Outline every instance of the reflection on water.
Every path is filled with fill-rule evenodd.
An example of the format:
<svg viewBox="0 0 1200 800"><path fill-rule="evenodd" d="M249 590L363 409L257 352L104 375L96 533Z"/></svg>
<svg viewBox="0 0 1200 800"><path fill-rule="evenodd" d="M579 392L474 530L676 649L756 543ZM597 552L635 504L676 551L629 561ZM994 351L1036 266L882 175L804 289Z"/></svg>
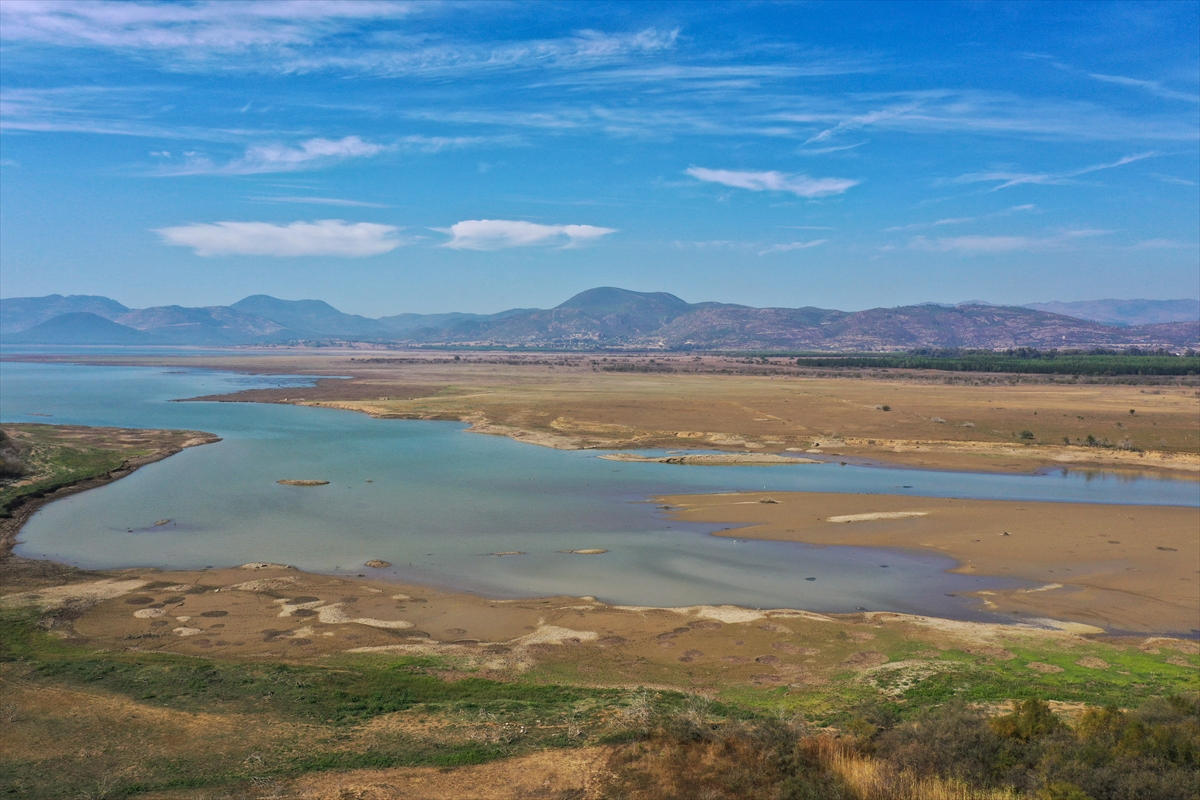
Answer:
<svg viewBox="0 0 1200 800"><path fill-rule="evenodd" d="M1197 483L1197 475L1191 474L1165 475L1159 471L1146 469L1128 468L1058 467L1040 469L1038 474L1055 474L1068 479L1082 479L1086 482L1105 481L1109 480L1120 483L1135 483L1141 481L1153 481L1168 480L1185 481L1197 486L1196 492L1200 495L1200 487Z"/></svg>
<svg viewBox="0 0 1200 800"><path fill-rule="evenodd" d="M593 595L605 601L644 605L719 603L832 611L883 609L964 618L985 617L957 595L974 589L1018 585L994 579L948 574L949 560L905 552L739 540L705 535L716 528L672 521L646 499L657 494L748 490L865 492L1006 499L1198 504L1193 485L1177 481L1096 482L1081 476L1043 477L943 473L820 464L789 467L689 467L604 461L591 451L561 451L531 446L500 437L464 434L461 424L378 419L351 412L262 404L174 403L172 399L280 383L281 379L198 371L0 363L0 416L7 421L33 421L28 413L52 414L56 423L199 429L222 435L223 442L186 451L105 487L66 498L43 509L25 527L18 553L98 568L137 565L188 568L259 561L286 562L308 570L357 574L371 558L394 564L380 574L503 596L559 594ZM323 487L280 486L284 478L329 480ZM573 555L562 550L607 549L601 555ZM526 554L501 558L488 554L511 551Z"/></svg>

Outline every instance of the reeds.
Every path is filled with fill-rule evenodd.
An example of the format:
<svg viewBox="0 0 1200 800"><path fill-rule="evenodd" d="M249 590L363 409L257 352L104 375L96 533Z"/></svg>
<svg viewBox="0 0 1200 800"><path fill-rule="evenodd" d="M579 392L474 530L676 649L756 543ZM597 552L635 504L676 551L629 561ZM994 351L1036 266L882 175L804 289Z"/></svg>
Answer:
<svg viewBox="0 0 1200 800"><path fill-rule="evenodd" d="M838 776L860 800L1018 800L1022 796L1013 790L973 788L953 778L921 777L907 771L899 770L885 762L873 759L854 752L848 744L833 737L822 736L805 739L804 747L822 768Z"/></svg>

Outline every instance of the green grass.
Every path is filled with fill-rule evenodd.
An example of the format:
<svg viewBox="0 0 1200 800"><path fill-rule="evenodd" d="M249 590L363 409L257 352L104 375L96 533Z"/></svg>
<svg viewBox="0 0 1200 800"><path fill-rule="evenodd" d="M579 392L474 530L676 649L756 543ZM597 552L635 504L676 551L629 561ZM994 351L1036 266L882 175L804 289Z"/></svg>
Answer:
<svg viewBox="0 0 1200 800"><path fill-rule="evenodd" d="M332 667L216 661L170 654L120 653L98 654L70 646L37 630L30 614L0 613L1 660L23 664L42 678L77 687L88 687L183 711L232 712L269 712L284 718L339 725L350 724L421 705L432 709L481 710L508 716L529 710L551 714L567 710L586 700L616 700L623 692L518 682L510 683L470 677L446 682L430 672L445 666L440 660L423 658L367 659Z"/></svg>
<svg viewBox="0 0 1200 800"><path fill-rule="evenodd" d="M24 498L43 496L61 487L106 474L120 467L126 459L147 455L148 451L113 450L101 448L79 448L55 445L47 446L35 446L26 459L28 470L38 478L23 486L17 486L11 483L0 486L0 517L10 516L12 508Z"/></svg>

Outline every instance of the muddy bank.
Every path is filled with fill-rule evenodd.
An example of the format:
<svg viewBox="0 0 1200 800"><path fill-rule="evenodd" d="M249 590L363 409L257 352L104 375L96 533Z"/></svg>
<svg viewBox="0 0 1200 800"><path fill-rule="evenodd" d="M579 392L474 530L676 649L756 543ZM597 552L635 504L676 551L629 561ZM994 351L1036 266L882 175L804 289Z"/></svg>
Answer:
<svg viewBox="0 0 1200 800"><path fill-rule="evenodd" d="M957 560L956 572L1024 579L1038 584L1030 589L976 593L989 609L1013 615L1015 620L1042 617L1088 624L1108 630L1200 633L1200 509L1186 507L1101 505L1018 501L988 501L905 496L775 492L713 495L682 495L659 498L677 518L691 522L725 523L740 526L717 533L722 536L802 542L820 545L845 545L933 550Z"/></svg>

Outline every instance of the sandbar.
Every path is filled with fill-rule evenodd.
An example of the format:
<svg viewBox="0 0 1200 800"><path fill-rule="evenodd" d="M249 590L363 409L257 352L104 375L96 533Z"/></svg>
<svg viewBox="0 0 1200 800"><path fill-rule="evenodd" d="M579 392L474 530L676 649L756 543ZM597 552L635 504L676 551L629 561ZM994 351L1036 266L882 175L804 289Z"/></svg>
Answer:
<svg viewBox="0 0 1200 800"><path fill-rule="evenodd" d="M823 463L813 459L791 457L768 453L735 453L658 456L645 456L629 453L615 453L598 456L602 459L615 461L639 463L655 463L704 466L766 466Z"/></svg>
<svg viewBox="0 0 1200 800"><path fill-rule="evenodd" d="M925 549L944 554L958 561L955 572L1022 579L1036 584L1025 588L977 594L989 609L1024 619L1043 617L1091 624L1108 630L1200 633L1200 508L977 500L885 495L775 492L656 497L656 501L671 506L670 515L691 522L724 523L742 526L717 532L720 536L803 542L813 544Z"/></svg>

